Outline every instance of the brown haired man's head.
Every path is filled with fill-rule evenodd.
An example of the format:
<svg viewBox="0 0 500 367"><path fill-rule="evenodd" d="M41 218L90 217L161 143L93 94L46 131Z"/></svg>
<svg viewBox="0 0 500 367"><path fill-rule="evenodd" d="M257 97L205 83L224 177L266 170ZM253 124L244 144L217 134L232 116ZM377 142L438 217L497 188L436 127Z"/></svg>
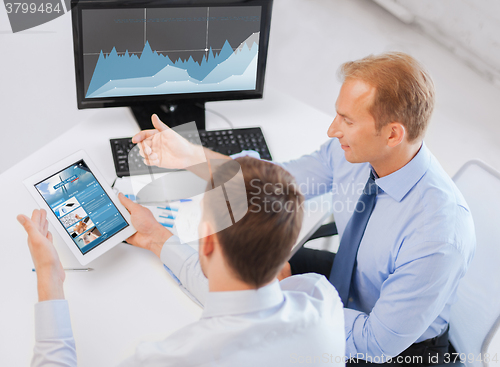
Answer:
<svg viewBox="0 0 500 367"><path fill-rule="evenodd" d="M299 234L303 216L302 207L303 199L292 176L282 168L269 162L243 157L222 165L214 173L215 190L208 190L203 201L203 214L200 228L200 262L206 277L221 275L225 271L220 271L222 266L238 282L245 284L250 288L259 288L273 280L289 257L291 249ZM207 194L211 191L215 192L211 195ZM220 194L216 193L218 187Z"/></svg>

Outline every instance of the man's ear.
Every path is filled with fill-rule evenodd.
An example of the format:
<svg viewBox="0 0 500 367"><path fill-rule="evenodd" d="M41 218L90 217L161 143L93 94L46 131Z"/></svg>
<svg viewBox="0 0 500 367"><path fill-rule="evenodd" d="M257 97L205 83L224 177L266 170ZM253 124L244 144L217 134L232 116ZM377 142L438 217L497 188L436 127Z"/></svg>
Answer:
<svg viewBox="0 0 500 367"><path fill-rule="evenodd" d="M388 136L387 144L390 148L395 147L401 143L405 138L406 134L406 130L404 126L400 123L398 122L394 122L390 123L384 127L386 129Z"/></svg>
<svg viewBox="0 0 500 367"><path fill-rule="evenodd" d="M211 255L212 254L214 250L215 236L212 232L210 225L208 222L201 222L199 230L200 230L200 234L203 233L208 235L201 237L200 240L199 253L204 256L206 257Z"/></svg>

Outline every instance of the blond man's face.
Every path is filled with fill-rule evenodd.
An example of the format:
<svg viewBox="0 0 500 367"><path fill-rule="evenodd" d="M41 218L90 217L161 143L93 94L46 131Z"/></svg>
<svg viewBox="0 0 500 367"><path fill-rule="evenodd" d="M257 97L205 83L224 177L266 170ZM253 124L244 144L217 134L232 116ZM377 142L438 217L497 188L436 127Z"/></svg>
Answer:
<svg viewBox="0 0 500 367"><path fill-rule="evenodd" d="M328 130L328 136L332 138L338 138L342 148L345 153L346 160L352 163L357 163L368 162L373 163L383 158L386 151L387 146L385 137L376 129L375 120L369 111L375 96L375 88L368 84L360 80L352 79L348 79L343 84L336 102L337 115Z"/></svg>

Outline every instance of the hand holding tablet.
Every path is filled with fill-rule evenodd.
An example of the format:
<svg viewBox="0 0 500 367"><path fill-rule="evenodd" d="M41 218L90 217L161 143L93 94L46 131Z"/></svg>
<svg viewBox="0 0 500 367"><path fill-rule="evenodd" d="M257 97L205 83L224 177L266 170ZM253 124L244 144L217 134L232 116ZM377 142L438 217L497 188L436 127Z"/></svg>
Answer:
<svg viewBox="0 0 500 367"><path fill-rule="evenodd" d="M111 189L88 156L84 151L80 151L56 163L25 180L24 184L40 206L48 212L48 218L80 263L84 265L95 259L135 233L136 231L131 224L129 214L116 197Z"/></svg>
<svg viewBox="0 0 500 367"><path fill-rule="evenodd" d="M173 234L157 221L149 209L132 201L120 193L118 197L120 201L130 213L131 218L131 222L135 227L137 231L134 235L127 239L127 242L132 245L138 247L151 251L159 257L164 244Z"/></svg>

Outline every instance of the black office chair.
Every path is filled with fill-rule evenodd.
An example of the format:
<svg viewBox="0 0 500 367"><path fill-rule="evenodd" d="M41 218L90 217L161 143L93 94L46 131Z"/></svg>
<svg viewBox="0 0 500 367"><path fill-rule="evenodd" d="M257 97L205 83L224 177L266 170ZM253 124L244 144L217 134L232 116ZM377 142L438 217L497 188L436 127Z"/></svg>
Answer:
<svg viewBox="0 0 500 367"><path fill-rule="evenodd" d="M308 240L306 240L306 243L310 241L315 239L333 236L338 234L338 233L335 221L331 223L329 223L325 224L318 228L318 230L312 234Z"/></svg>

